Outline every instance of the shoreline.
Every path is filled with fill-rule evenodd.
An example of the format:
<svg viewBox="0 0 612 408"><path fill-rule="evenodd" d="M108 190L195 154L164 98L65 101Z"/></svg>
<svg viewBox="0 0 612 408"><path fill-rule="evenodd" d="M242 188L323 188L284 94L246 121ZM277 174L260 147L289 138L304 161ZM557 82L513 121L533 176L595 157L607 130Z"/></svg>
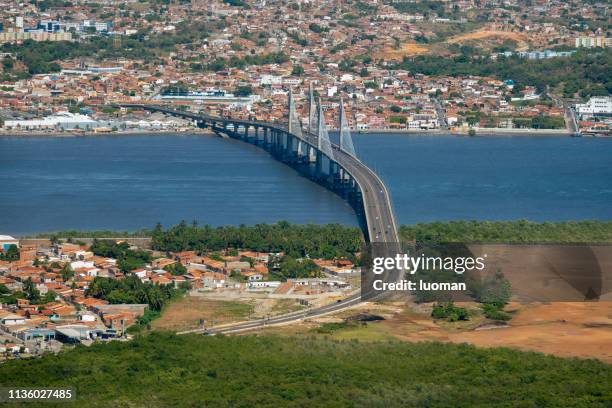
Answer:
<svg viewBox="0 0 612 408"><path fill-rule="evenodd" d="M584 135L578 134L574 134L566 130L557 131L553 130L509 130L489 129L477 131L472 136L465 132L457 132L453 133L449 131L435 130L406 130L384 129L371 129L364 132L360 132L352 130L352 135L368 135L372 134L406 136L429 136L434 137L439 136L472 137L476 138L481 137L571 137L594 138L604 138L612 139L612 136L605 135L589 134ZM51 132L4 132L0 131L0 138L5 137L54 137L61 138L84 137L109 136L117 137L150 136L162 135L169 136L195 135L204 136L216 136L215 133L207 129L195 129L185 130L187 131L165 130L130 131L120 132L59 132L55 131ZM337 130L330 129L331 132L337 133Z"/></svg>
<svg viewBox="0 0 612 408"><path fill-rule="evenodd" d="M417 130L395 129L369 129L363 133L355 130L351 130L353 135L366 135L373 134L407 136L444 136L467 137L571 137L575 135L567 130L541 129L526 130L516 129L483 129L478 130L471 136L466 132L453 132L446 130ZM64 132L53 131L49 132L37 132L33 131L23 132L18 132L10 131L6 132L0 131L0 137L79 137L112 136L118 137L125 136L147 136L164 135L171 136L192 135L215 136L215 133L208 129L193 128L188 130L142 130L110 132L95 132L91 131L83 132L72 132L68 131ZM606 136L589 135L589 137L603 138ZM328 129L332 132L337 133L337 129Z"/></svg>
<svg viewBox="0 0 612 408"><path fill-rule="evenodd" d="M505 129L486 129L476 130L475 134L471 136L466 132L455 132L439 130L403 130L381 129L371 129L366 132L353 134L385 134L408 135L431 136L445 136L468 137L511 137L515 136L536 137L573 137L572 133L565 130L556 131L551 129L539 130L526 130L522 131L517 129L513 129L509 130Z"/></svg>
<svg viewBox="0 0 612 408"><path fill-rule="evenodd" d="M160 135L173 136L190 135L215 136L215 133L206 129L194 129L196 128L185 131L167 130L137 131L115 132L63 132L0 132L0 137L81 137L108 136L118 137L127 136L149 136Z"/></svg>

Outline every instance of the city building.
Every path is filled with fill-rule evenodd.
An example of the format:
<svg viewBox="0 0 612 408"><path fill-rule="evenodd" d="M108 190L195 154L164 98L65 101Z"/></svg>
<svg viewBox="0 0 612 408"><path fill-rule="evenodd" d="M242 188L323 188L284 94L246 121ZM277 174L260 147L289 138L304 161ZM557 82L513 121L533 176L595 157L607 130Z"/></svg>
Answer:
<svg viewBox="0 0 612 408"><path fill-rule="evenodd" d="M40 119L18 120L6 120L3 127L8 130L53 130L57 129L62 130L73 130L77 129L86 130L90 130L98 127L99 123L88 116L84 115L67 112L60 112L53 115Z"/></svg>
<svg viewBox="0 0 612 408"><path fill-rule="evenodd" d="M19 241L11 236L7 235L0 235L0 250L2 250L6 251L11 245L15 245L19 248Z"/></svg>
<svg viewBox="0 0 612 408"><path fill-rule="evenodd" d="M602 47L600 48L608 47L612 45L612 38L608 38L603 36L583 36L581 37L576 37L575 42L575 46L578 48L582 47L587 48Z"/></svg>
<svg viewBox="0 0 612 408"><path fill-rule="evenodd" d="M607 96L605 97L591 97L586 103L582 104L576 104L575 107L576 111L581 117L588 116L608 116L612 115L612 96Z"/></svg>

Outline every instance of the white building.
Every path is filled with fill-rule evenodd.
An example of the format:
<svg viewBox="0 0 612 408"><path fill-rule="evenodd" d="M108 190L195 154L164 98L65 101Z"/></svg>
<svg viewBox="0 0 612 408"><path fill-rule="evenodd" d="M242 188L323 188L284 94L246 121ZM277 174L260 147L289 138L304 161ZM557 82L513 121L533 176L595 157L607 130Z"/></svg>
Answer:
<svg viewBox="0 0 612 408"><path fill-rule="evenodd" d="M68 112L61 112L40 119L18 120L6 120L3 127L8 130L72 130L76 129L87 130L93 129L99 127L99 123L88 116L80 114L75 114Z"/></svg>
<svg viewBox="0 0 612 408"><path fill-rule="evenodd" d="M603 36L584 36L582 37L576 37L575 42L575 47L577 48L582 47L586 48L603 47L601 48L612 46L612 38L608 38Z"/></svg>
<svg viewBox="0 0 612 408"><path fill-rule="evenodd" d="M612 115L612 99L611 95L606 97L591 97L586 103L582 104L576 104L575 107L577 113L581 116L586 115L586 116L597 115Z"/></svg>
<svg viewBox="0 0 612 408"><path fill-rule="evenodd" d="M282 282L278 281L253 281L247 283L247 288L251 289L270 288L275 288L280 286Z"/></svg>
<svg viewBox="0 0 612 408"><path fill-rule="evenodd" d="M4 251L8 250L11 245L15 245L19 248L19 241L11 236L7 235L0 235L0 250L4 250Z"/></svg>

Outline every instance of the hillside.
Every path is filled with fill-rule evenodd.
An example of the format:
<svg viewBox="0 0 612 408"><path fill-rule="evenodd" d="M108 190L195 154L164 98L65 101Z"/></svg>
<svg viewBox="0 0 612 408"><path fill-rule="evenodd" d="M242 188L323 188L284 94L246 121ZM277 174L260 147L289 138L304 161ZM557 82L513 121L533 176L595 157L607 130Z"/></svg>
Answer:
<svg viewBox="0 0 612 408"><path fill-rule="evenodd" d="M466 407L516 406L579 407L605 407L612 401L612 366L590 360L571 360L505 349L478 349L471 346L428 343L407 344L391 342L369 343L264 336L224 337L179 336L155 332L126 343L101 344L31 360L12 361L0 367L1 386L56 387L75 386L78 399L73 405L98 407L107 406L156 407L179 406L271 406L343 406L389 407L393 406Z"/></svg>

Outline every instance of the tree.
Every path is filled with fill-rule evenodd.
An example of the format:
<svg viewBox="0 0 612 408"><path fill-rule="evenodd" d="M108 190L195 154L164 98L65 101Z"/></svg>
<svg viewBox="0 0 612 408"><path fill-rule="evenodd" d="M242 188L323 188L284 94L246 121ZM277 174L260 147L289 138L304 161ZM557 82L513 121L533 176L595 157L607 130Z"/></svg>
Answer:
<svg viewBox="0 0 612 408"><path fill-rule="evenodd" d="M250 96L253 92L252 87L249 85L245 85L241 86L238 86L234 91L234 95L239 97L243 97Z"/></svg>
<svg viewBox="0 0 612 408"><path fill-rule="evenodd" d="M35 285L30 277L23 282L23 292L25 293L26 297L30 302L34 303L38 301L40 298L40 294L39 290L35 287Z"/></svg>
<svg viewBox="0 0 612 408"><path fill-rule="evenodd" d="M6 252L3 256L1 252L0 255L0 259L2 259L8 261L18 261L20 256L18 247L14 244L11 244L6 251Z"/></svg>
<svg viewBox="0 0 612 408"><path fill-rule="evenodd" d="M175 276L181 276L187 274L187 270L186 267L179 262L176 262L178 263L168 265L164 267L164 271L165 270Z"/></svg>
<svg viewBox="0 0 612 408"><path fill-rule="evenodd" d="M61 270L62 279L66 282L73 277L74 277L75 273L69 263L67 263Z"/></svg>
<svg viewBox="0 0 612 408"><path fill-rule="evenodd" d="M304 74L304 68L301 66L297 65L293 67L292 71L292 75L296 76L300 76Z"/></svg>

